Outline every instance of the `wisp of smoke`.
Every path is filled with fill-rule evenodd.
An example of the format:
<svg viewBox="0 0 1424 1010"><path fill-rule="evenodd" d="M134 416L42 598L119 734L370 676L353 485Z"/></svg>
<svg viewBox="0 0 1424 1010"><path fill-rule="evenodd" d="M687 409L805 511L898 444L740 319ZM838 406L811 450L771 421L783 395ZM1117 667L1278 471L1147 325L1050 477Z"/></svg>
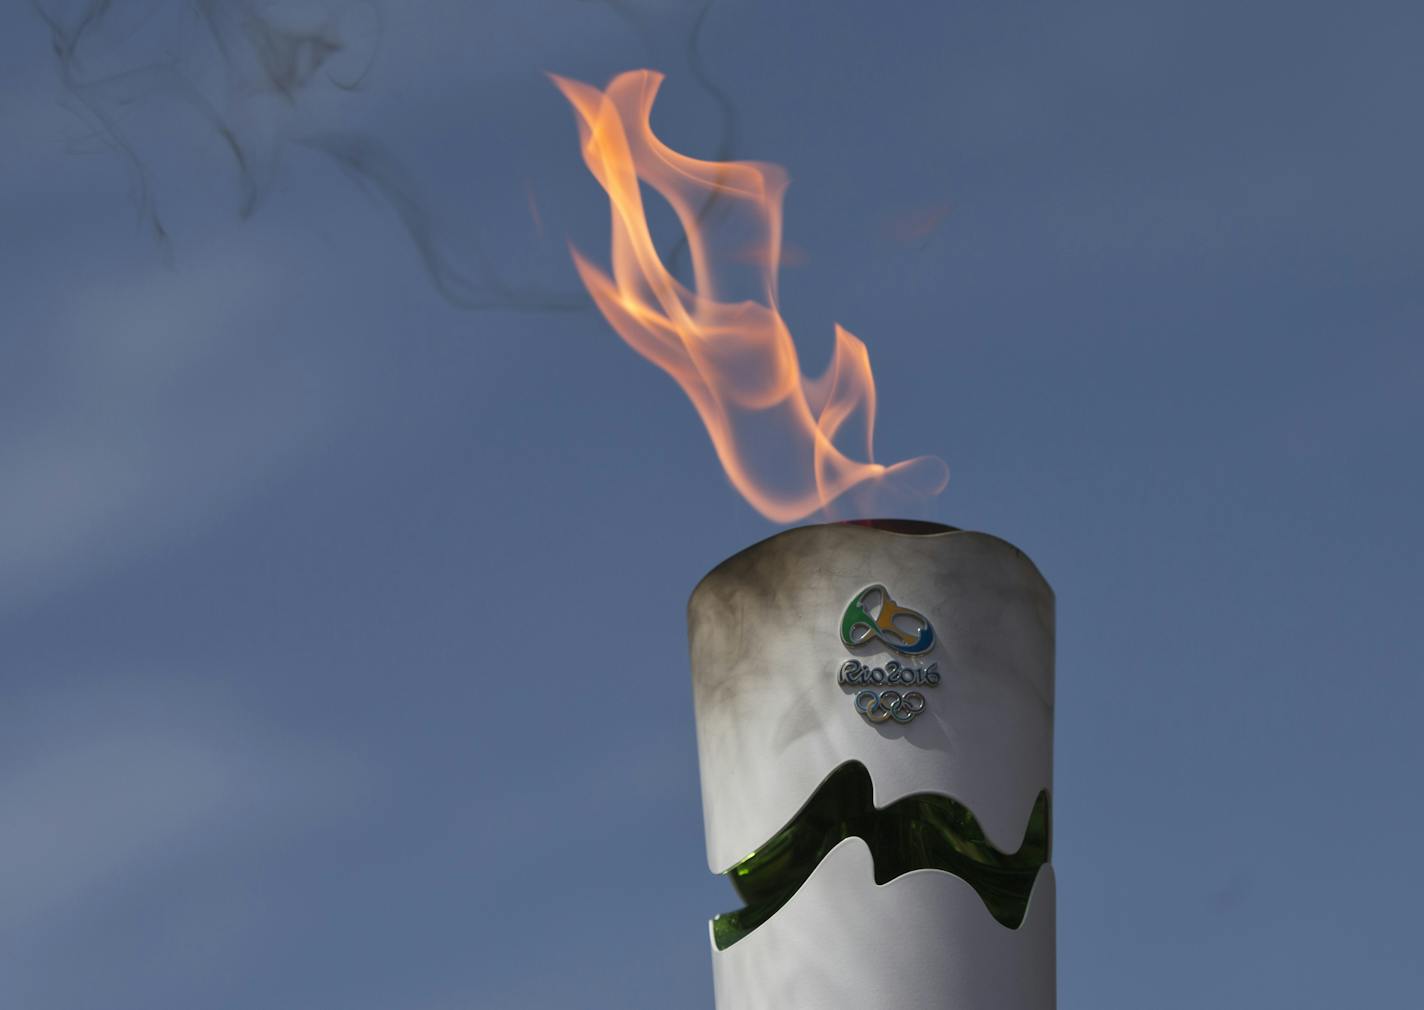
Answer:
<svg viewBox="0 0 1424 1010"><path fill-rule="evenodd" d="M301 106L318 104L333 92L354 93L360 88L375 58L381 23L377 8L369 2L351 2L333 12L306 4L250 0L30 0L49 35L60 83L71 107L97 143L120 158L129 175L131 195L141 223L168 260L173 248L155 181L153 154L132 126L132 112L150 101L167 100L188 111L199 126L218 139L234 170L237 213L244 218L258 210L282 149L292 144L326 157L397 216L438 294L459 307L540 311L582 311L590 306L584 292L518 282L508 278L475 235L456 258L438 224L444 217L423 193L414 173L379 138L363 133L302 125L296 113ZM731 101L706 73L698 42L713 0L703 0L687 37L686 54L691 74L722 110L722 135L717 158L731 157L737 118ZM600 0L621 16L652 46L654 34L644 16L624 0ZM684 252L681 237L669 254L671 263Z"/></svg>

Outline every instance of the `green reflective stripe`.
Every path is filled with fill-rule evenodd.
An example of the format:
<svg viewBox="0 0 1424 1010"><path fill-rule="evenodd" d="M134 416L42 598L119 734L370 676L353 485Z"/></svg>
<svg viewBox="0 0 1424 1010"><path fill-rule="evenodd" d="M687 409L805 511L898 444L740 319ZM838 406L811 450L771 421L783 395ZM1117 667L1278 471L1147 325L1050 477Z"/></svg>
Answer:
<svg viewBox="0 0 1424 1010"><path fill-rule="evenodd" d="M785 828L726 874L746 907L713 918L714 943L725 950L767 920L790 899L829 852L847 836L864 838L873 856L875 883L883 884L915 869L931 868L953 873L972 885L995 920L1012 929L1021 925L1038 871L1050 859L1051 811L1048 791L1039 794L1018 851L1003 854L989 842L973 813L960 802L943 795L923 793L904 797L881 809L874 808L870 775L862 764L853 760L838 767Z"/></svg>

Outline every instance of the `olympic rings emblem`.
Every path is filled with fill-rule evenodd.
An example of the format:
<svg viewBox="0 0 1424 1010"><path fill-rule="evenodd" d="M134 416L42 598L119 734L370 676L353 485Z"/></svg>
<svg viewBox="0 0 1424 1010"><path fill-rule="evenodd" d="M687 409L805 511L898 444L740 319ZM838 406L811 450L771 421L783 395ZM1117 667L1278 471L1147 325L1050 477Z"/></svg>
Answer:
<svg viewBox="0 0 1424 1010"><path fill-rule="evenodd" d="M904 694L893 690L876 691L867 689L856 693L853 706L871 723L880 723L891 720L901 724L906 724L926 708L926 700L919 691L911 691Z"/></svg>

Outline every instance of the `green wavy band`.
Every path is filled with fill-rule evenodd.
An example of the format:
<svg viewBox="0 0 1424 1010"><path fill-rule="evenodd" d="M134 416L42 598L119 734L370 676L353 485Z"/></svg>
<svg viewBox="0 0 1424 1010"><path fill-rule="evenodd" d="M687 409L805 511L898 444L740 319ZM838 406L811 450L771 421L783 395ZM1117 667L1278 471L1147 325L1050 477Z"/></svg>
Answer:
<svg viewBox="0 0 1424 1010"><path fill-rule="evenodd" d="M944 795L925 793L906 796L879 810L874 806L871 776L863 764L854 760L840 765L821 785L798 814L766 844L726 873L746 907L713 918L713 936L716 947L723 951L753 931L788 902L832 848L849 836L862 837L873 855L875 883L884 884L912 870L930 868L950 872L971 884L995 919L1011 929L1021 925L1038 871L1050 858L1051 812L1048 791L1040 792L1031 814L1022 844L1015 853L1001 853L988 842L975 816L966 806Z"/></svg>

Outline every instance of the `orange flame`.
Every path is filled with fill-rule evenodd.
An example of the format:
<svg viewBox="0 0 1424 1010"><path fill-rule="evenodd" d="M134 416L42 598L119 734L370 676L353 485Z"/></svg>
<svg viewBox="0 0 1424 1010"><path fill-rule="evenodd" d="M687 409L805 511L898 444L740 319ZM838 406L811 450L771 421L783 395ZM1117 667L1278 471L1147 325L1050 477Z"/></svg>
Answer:
<svg viewBox="0 0 1424 1010"><path fill-rule="evenodd" d="M652 132L649 115L663 76L645 69L616 76L605 90L555 76L554 81L577 112L584 161L609 198L612 212L611 276L573 250L577 270L601 313L628 344L675 379L697 409L730 482L764 517L786 524L820 511L848 492L891 485L914 494L938 494L948 479L943 462L928 456L887 467L873 462L872 449L876 394L868 353L862 341L837 325L831 363L825 374L813 380L803 375L790 331L777 309L777 282L782 246L782 199L788 180L780 166L748 162L712 162L689 158L668 148ZM672 276L659 256L650 231L640 184L650 187L668 202L685 233L693 280L692 291ZM719 230L738 231L731 254L717 256L711 232L701 222L714 200ZM864 431L864 461L847 456L836 444L851 422ZM738 273L750 271L757 299L725 301Z"/></svg>

